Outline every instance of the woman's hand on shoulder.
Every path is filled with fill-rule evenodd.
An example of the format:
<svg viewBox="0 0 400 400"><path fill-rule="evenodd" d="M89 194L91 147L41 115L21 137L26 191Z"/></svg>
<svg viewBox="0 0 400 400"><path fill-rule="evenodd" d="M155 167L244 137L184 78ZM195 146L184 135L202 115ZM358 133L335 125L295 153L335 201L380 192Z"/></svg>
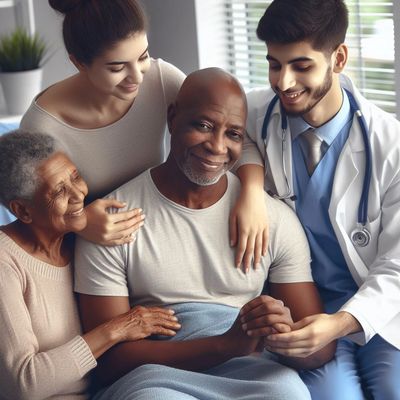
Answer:
<svg viewBox="0 0 400 400"><path fill-rule="evenodd" d="M261 261L261 257L267 255L268 243L268 233L267 214L265 202L265 192L261 189L246 190L242 189L238 199L230 214L229 229L231 246L236 246L235 261L235 265L238 269L241 265L244 271L249 271L252 261L255 270Z"/></svg>
<svg viewBox="0 0 400 400"><path fill-rule="evenodd" d="M87 225L85 229L78 234L82 237L97 244L108 246L121 245L131 242L135 239L135 235L137 231L144 223L145 216L140 208L130 210L117 213L109 213L108 208L116 208L120 209L124 208L126 204L115 199L97 199L85 207L87 218Z"/></svg>

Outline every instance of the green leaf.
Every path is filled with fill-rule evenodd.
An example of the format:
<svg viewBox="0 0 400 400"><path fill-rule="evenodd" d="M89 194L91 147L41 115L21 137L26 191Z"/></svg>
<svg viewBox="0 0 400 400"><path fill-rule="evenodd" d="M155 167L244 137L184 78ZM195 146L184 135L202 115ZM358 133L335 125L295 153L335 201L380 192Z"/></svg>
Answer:
<svg viewBox="0 0 400 400"><path fill-rule="evenodd" d="M0 72L14 72L30 70L39 68L43 59L47 52L47 45L36 33L32 36L28 34L25 30L19 28L10 34L2 37L0 40Z"/></svg>

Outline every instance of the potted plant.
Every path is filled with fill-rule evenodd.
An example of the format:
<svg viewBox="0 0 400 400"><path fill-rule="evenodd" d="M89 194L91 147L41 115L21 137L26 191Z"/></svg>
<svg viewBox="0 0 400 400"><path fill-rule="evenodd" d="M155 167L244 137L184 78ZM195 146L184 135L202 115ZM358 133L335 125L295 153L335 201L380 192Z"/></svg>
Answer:
<svg viewBox="0 0 400 400"><path fill-rule="evenodd" d="M43 72L42 65L43 59L47 51L47 47L44 41L36 34L32 36L22 29L19 28L10 34L2 37L0 40L0 79L7 108L8 113L13 115L22 114L27 110L34 96L40 92Z"/></svg>

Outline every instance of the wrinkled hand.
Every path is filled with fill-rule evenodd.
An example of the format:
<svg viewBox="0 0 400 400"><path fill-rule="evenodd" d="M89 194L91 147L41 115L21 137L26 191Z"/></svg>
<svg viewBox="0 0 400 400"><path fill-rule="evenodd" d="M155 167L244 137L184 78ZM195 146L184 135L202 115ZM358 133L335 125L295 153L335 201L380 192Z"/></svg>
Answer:
<svg viewBox="0 0 400 400"><path fill-rule="evenodd" d="M249 271L252 260L255 270L261 261L261 256L266 256L268 248L268 234L267 215L265 203L265 195L263 190L251 191L242 191L236 203L230 214L229 227L230 242L232 246L236 246L235 265L238 269L242 265L245 272Z"/></svg>
<svg viewBox="0 0 400 400"><path fill-rule="evenodd" d="M250 337L263 337L278 332L290 332L292 328L293 322L289 308L285 307L282 301L266 295L260 295L243 306L240 312L242 328Z"/></svg>
<svg viewBox="0 0 400 400"><path fill-rule="evenodd" d="M114 330L121 341L133 341L145 338L151 335L157 335L174 336L181 326L174 315L174 310L157 307L152 307L136 306L127 312L111 320L110 323L114 325Z"/></svg>
<svg viewBox="0 0 400 400"><path fill-rule="evenodd" d="M223 343L228 349L227 351L231 358L249 355L249 354L254 352L261 351L263 347L263 344L258 337L250 337L243 331L242 326L239 315L235 321L230 329L222 335Z"/></svg>
<svg viewBox="0 0 400 400"><path fill-rule="evenodd" d="M125 203L119 201L114 199L97 199L84 208L87 215L87 225L85 229L78 234L84 238L97 244L108 246L120 245L132 242L135 238L135 233L144 223L144 215L141 209L135 209L117 213L109 213L107 208L121 208L125 207Z"/></svg>
<svg viewBox="0 0 400 400"><path fill-rule="evenodd" d="M283 333L271 334L264 339L265 348L270 351L286 356L297 357L307 357L319 350L323 348L330 343L341 336L342 325L338 319L336 314L331 315L325 314L315 314L317 315L308 316L292 325L292 331L288 333Z"/></svg>

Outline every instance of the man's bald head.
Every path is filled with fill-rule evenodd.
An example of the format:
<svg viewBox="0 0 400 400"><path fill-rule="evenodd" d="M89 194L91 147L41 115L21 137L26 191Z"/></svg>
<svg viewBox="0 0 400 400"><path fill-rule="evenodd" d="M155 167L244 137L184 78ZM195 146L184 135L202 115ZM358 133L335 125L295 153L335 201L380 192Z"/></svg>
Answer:
<svg viewBox="0 0 400 400"><path fill-rule="evenodd" d="M244 104L247 110L246 95L239 81L232 75L220 68L212 67L199 70L189 74L183 83L178 94L176 101L179 105L190 107L191 106L195 106L200 101L211 100L213 96L225 91L229 91L234 92L241 96Z"/></svg>

